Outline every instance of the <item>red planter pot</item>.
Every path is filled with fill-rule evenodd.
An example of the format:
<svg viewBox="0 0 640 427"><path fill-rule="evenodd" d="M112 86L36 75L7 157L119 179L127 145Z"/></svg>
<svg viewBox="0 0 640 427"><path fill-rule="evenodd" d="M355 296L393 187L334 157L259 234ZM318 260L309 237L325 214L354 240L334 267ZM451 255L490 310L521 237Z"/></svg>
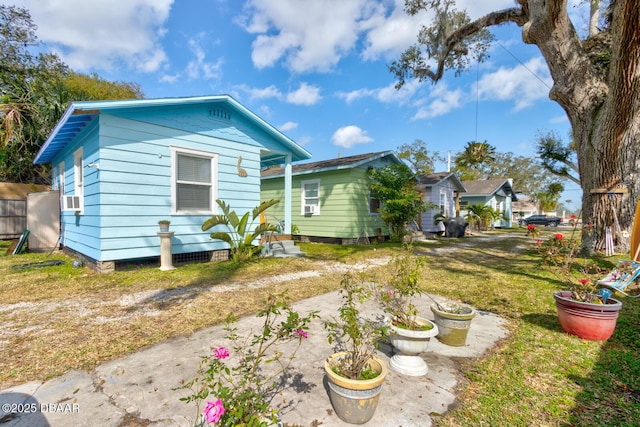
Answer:
<svg viewBox="0 0 640 427"><path fill-rule="evenodd" d="M559 321L561 326L565 332L587 340L602 341L607 340L613 334L622 303L615 299L609 297L606 304L595 304L571 300L572 292L568 291L554 292L554 295Z"/></svg>

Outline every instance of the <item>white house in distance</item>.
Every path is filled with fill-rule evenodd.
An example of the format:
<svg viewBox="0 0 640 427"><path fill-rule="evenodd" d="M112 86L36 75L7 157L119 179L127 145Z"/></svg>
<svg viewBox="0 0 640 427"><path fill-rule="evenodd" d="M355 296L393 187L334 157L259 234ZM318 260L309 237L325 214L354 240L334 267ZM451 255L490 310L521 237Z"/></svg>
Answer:
<svg viewBox="0 0 640 427"><path fill-rule="evenodd" d="M503 218L496 221L492 226L500 228L508 228L512 226L512 202L519 200L512 188L512 180L505 178L496 178L492 179L467 181L462 182L468 191L460 196L461 210L463 216L468 214L468 206L480 203L481 205L489 206L503 215Z"/></svg>
<svg viewBox="0 0 640 427"><path fill-rule="evenodd" d="M459 213L459 201L461 194L467 191L465 186L457 177L453 172L438 172L427 174L417 176L417 190L422 194L422 201L430 204L435 207L422 213L418 219L418 225L421 230L428 233L441 232L445 230L444 224L441 222L436 223L435 219L438 214L448 218L455 218Z"/></svg>
<svg viewBox="0 0 640 427"><path fill-rule="evenodd" d="M160 256L158 221L165 218L171 221L173 255L221 257L227 253L227 244L210 238L209 233L201 230L201 223L219 211L215 199L222 199L240 216L260 205L260 170L271 165L285 165L284 199L291 198L291 163L311 158L307 151L228 95L198 97L113 101L75 102L70 105L33 161L37 164L51 163L53 188L61 193L61 243L67 251L81 256L99 270L108 271L115 268L115 262ZM284 209L286 224L290 224L291 209Z"/></svg>

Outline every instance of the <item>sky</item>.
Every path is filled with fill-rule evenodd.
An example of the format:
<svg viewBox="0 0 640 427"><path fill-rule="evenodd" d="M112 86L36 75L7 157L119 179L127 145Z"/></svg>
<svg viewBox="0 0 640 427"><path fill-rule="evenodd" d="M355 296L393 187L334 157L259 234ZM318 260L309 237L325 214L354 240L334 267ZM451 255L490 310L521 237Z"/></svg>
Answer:
<svg viewBox="0 0 640 427"><path fill-rule="evenodd" d="M547 67L536 46L523 44L520 29L511 23L491 29L496 38L484 63L472 63L469 71L457 77L450 70L439 83L408 81L400 91L394 88L396 81L387 68L408 47L415 43L419 29L430 17L425 13L411 17L404 12L404 0L9 0L5 3L28 8L37 27L36 33L45 50L55 52L76 72L95 73L107 80L137 82L147 98L177 97L228 94L310 152L314 161L365 153L396 149L419 139L425 142L429 151L453 158L469 141L486 141L500 152L533 157L537 134L554 131L567 142L571 127L562 108L547 97L552 83ZM467 10L472 20L492 11L515 6L513 0L456 0L457 8ZM585 33L589 14L580 0L569 0L570 15L579 32ZM569 206L578 206L582 194L577 186L565 183L566 189L560 201ZM436 165L437 171L447 171L447 161Z"/></svg>

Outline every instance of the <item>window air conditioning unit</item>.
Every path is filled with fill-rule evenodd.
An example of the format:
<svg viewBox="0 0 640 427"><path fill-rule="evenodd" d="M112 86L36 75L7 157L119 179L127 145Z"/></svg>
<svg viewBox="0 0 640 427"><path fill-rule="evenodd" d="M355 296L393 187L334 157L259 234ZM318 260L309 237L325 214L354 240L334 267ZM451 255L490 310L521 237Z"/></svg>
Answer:
<svg viewBox="0 0 640 427"><path fill-rule="evenodd" d="M305 215L312 215L316 213L316 206L314 205L306 205L305 208Z"/></svg>
<svg viewBox="0 0 640 427"><path fill-rule="evenodd" d="M65 196L67 195L63 196L63 210L72 211L80 211L81 209L81 205L80 196Z"/></svg>

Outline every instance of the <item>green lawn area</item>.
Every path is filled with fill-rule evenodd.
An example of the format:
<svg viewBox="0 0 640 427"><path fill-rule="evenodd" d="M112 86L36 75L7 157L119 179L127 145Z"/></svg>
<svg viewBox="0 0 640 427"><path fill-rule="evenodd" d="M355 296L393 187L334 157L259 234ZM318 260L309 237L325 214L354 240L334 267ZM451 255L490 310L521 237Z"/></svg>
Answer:
<svg viewBox="0 0 640 427"><path fill-rule="evenodd" d="M240 316L255 313L269 291L287 290L294 301L337 289L342 275L334 265L349 265L399 254L399 246L391 243L354 246L300 244L308 256L303 259L262 259L238 266L228 262L184 265L168 273L155 268L132 265L126 270L104 275L70 265L73 260L59 254L26 254L5 257L6 242L1 243L0 265L0 353L0 388L27 381L48 379L72 369L86 369L162 341L222 322L227 314L220 306ZM415 244L414 249L426 258L421 285L425 291L461 301L505 317L511 333L481 359L462 362L461 370L464 378L458 391L459 404L435 422L442 426L635 426L640 418L640 301L618 296L624 302L615 333L607 342L587 342L562 332L557 319L552 293L564 285L541 265L532 240L525 237L523 229L488 233L495 238L470 237ZM16 269L12 267L51 259L64 260L62 265L40 268ZM611 268L617 259L598 260L604 268ZM320 276L308 274L303 281L294 276L320 270Z"/></svg>

